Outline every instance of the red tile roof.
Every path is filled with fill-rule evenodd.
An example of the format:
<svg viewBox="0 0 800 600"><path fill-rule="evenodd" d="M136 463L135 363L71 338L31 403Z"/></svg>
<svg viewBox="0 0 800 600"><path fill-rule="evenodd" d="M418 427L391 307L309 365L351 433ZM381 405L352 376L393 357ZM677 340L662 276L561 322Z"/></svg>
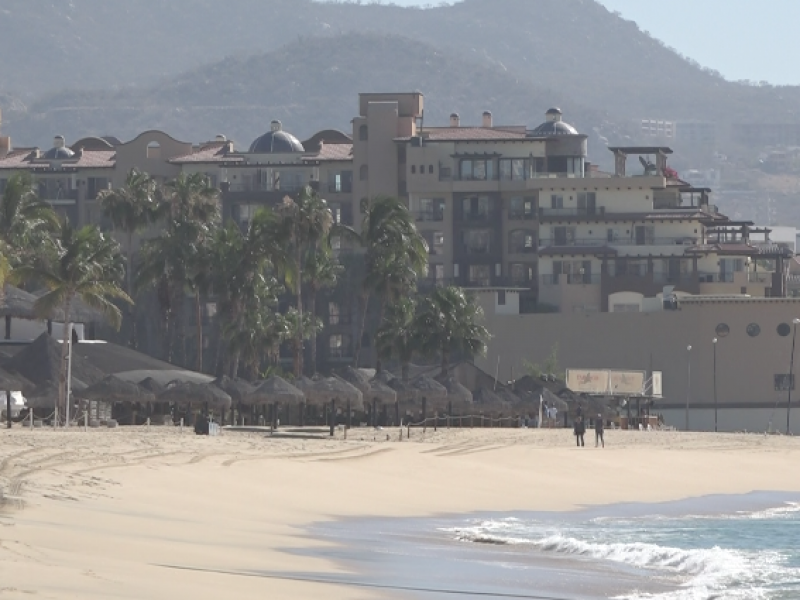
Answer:
<svg viewBox="0 0 800 600"><path fill-rule="evenodd" d="M226 146L227 142L210 142L189 154L173 158L169 162L176 164L201 163L240 162L244 160L243 156L226 152Z"/></svg>
<svg viewBox="0 0 800 600"><path fill-rule="evenodd" d="M303 157L303 160L310 161L353 161L353 144L349 143L324 143L317 154Z"/></svg>
<svg viewBox="0 0 800 600"><path fill-rule="evenodd" d="M103 150L99 151L85 150L81 153L77 152L73 158L61 161L62 169L69 170L83 168L111 168L115 167L116 151L112 150ZM0 160L0 170L49 170L51 161L31 158L32 149L19 149L10 153L4 158Z"/></svg>

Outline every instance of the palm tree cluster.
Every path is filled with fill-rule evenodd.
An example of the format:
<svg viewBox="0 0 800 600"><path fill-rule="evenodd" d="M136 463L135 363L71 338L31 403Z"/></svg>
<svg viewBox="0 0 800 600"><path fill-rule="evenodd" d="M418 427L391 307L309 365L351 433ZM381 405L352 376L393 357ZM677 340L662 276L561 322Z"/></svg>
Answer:
<svg viewBox="0 0 800 600"><path fill-rule="evenodd" d="M292 350L294 378L317 372L316 337L323 324L317 317L317 295L338 285L344 270L338 259L344 246L358 247L357 258L364 265L358 293L359 311L355 364L360 365L362 340L368 338L367 315L370 305L375 308L376 369L380 372L384 360L398 360L406 377L413 357L438 358L445 374L454 356L471 357L483 351L489 333L480 324L480 308L460 287L441 287L419 300L416 281L426 273L428 248L403 201L384 196L363 203L361 227L357 229L337 223L325 201L309 186L272 207L261 207L244 225L222 221L219 192L203 174L182 174L162 186L146 173L133 169L121 188L102 191L97 199L124 248L93 225L75 231L66 220L58 220L48 205L37 199L29 176L16 174L7 184L0 209L0 275L13 270L13 278L48 287L38 304L43 313L60 309L67 324L72 304L78 298L107 315L111 324L118 328L124 314L114 300L124 302L131 346L137 346L136 321L153 317L136 314L132 298L148 294L157 304L162 358L196 370L255 379L278 369L281 345ZM208 321L213 328L209 337L203 329ZM186 333L193 320L194 336Z"/></svg>
<svg viewBox="0 0 800 600"><path fill-rule="evenodd" d="M73 228L66 218L59 219L48 204L38 199L30 175L19 173L9 178L0 201L0 271L4 279L33 287L43 287L47 290L36 302L34 309L44 319L60 319L63 323L63 340L69 339L72 310L76 301L80 300L104 315L113 327L119 328L122 320L121 309L112 301L133 302L120 284L125 274L125 263L117 242L92 225L77 229ZM59 408L65 407L68 344L62 343L62 367L59 377Z"/></svg>

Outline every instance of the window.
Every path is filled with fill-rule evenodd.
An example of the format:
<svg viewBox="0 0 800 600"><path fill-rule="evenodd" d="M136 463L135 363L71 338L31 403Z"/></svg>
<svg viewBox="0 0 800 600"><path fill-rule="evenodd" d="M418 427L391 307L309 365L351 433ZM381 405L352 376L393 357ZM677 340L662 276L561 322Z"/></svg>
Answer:
<svg viewBox="0 0 800 600"><path fill-rule="evenodd" d="M751 337L755 337L759 335L760 333L760 326L756 323L750 323L746 328L746 330L747 334Z"/></svg>
<svg viewBox="0 0 800 600"><path fill-rule="evenodd" d="M338 358L343 356L343 334L335 334L330 336L329 341L329 355L332 357L336 357Z"/></svg>
<svg viewBox="0 0 800 600"><path fill-rule="evenodd" d="M481 196L479 197L470 197L462 199L462 214L464 220L484 220L489 217L490 201L489 196Z"/></svg>
<svg viewBox="0 0 800 600"><path fill-rule="evenodd" d="M551 209L563 209L563 195L557 194L553 194L551 197Z"/></svg>
<svg viewBox="0 0 800 600"><path fill-rule="evenodd" d="M329 325L335 325L339 324L340 320L340 308L338 303L333 302L329 302L328 307L329 316L328 321Z"/></svg>
<svg viewBox="0 0 800 600"><path fill-rule="evenodd" d="M475 230L466 230L462 232L462 239L465 251L474 254L488 254L490 250L491 230L477 229Z"/></svg>
<svg viewBox="0 0 800 600"><path fill-rule="evenodd" d="M246 226L255 215L260 207L259 205L246 204L237 206L238 216L238 221L240 225Z"/></svg>
<svg viewBox="0 0 800 600"><path fill-rule="evenodd" d="M416 174L416 165L411 165L411 174Z"/></svg>
<svg viewBox="0 0 800 600"><path fill-rule="evenodd" d="M577 205L579 214L594 215L596 212L596 192L579 192L577 195Z"/></svg>
<svg viewBox="0 0 800 600"><path fill-rule="evenodd" d="M499 160L499 178L502 180L524 180L529 177L530 163L529 159L523 159L503 159Z"/></svg>
<svg viewBox="0 0 800 600"><path fill-rule="evenodd" d="M509 253L515 254L522 253L532 253L536 251L535 235L533 231L525 230L516 230L509 233Z"/></svg>
<svg viewBox="0 0 800 600"><path fill-rule="evenodd" d="M435 199L423 198L420 201L420 209L416 219L419 221L442 221L444 213L444 199L439 198Z"/></svg>
<svg viewBox="0 0 800 600"><path fill-rule="evenodd" d="M504 290L499 290L497 296L497 304L500 306L505 306L506 304L506 291Z"/></svg>
<svg viewBox="0 0 800 600"><path fill-rule="evenodd" d="M494 162L490 159L462 159L460 163L460 178L463 180L490 180L494 179Z"/></svg>
<svg viewBox="0 0 800 600"><path fill-rule="evenodd" d="M330 173L328 179L328 191L334 193L348 193L352 192L352 171L344 171L336 173Z"/></svg>
<svg viewBox="0 0 800 600"><path fill-rule="evenodd" d="M491 269L489 265L469 265L469 283L477 286L488 287L491 283Z"/></svg>
<svg viewBox="0 0 800 600"><path fill-rule="evenodd" d="M444 282L444 265L436 264L434 270L435 279L437 284L440 284Z"/></svg>
<svg viewBox="0 0 800 600"><path fill-rule="evenodd" d="M782 323L777 326L777 331L778 335L784 337L788 336L791 332L790 324L786 323Z"/></svg>
<svg viewBox="0 0 800 600"><path fill-rule="evenodd" d="M511 263L509 267L509 273L513 284L526 284L535 279L535 273L534 266L522 263Z"/></svg>
<svg viewBox="0 0 800 600"><path fill-rule="evenodd" d="M790 387L793 391L795 388L795 384L794 375L782 374L774 374L774 387L775 391L788 391Z"/></svg>
<svg viewBox="0 0 800 600"><path fill-rule="evenodd" d="M534 205L535 199L530 197L512 197L509 201L509 219L515 220L530 219L534 217Z"/></svg>
<svg viewBox="0 0 800 600"><path fill-rule="evenodd" d="M367 141L368 139L368 126L364 124L362 124L359 128L359 140L362 141Z"/></svg>
<svg viewBox="0 0 800 600"><path fill-rule="evenodd" d="M717 337L722 338L726 337L730 332L729 326L725 323L720 323L716 326L715 331Z"/></svg>
<svg viewBox="0 0 800 600"><path fill-rule="evenodd" d="M359 171L359 176L361 181L365 181L368 180L368 166L366 165L361 165Z"/></svg>
<svg viewBox="0 0 800 600"><path fill-rule="evenodd" d="M433 174L434 172L434 167L431 163L428 168L428 172L429 174Z"/></svg>
<svg viewBox="0 0 800 600"><path fill-rule="evenodd" d="M575 157L571 158L566 158L566 171L568 175L572 175L582 177L584 169L584 161L583 157Z"/></svg>
<svg viewBox="0 0 800 600"><path fill-rule="evenodd" d="M146 158L151 159L156 159L161 158L161 148L159 143L155 141L152 141L148 143L146 150Z"/></svg>
<svg viewBox="0 0 800 600"><path fill-rule="evenodd" d="M329 210L331 211L332 219L333 224L341 224L342 209L340 203L329 203Z"/></svg>

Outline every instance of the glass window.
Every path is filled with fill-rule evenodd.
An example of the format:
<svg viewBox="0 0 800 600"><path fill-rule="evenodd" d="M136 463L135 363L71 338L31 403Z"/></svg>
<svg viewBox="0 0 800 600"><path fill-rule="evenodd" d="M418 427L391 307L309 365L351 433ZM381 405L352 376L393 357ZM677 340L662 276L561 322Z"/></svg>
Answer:
<svg viewBox="0 0 800 600"><path fill-rule="evenodd" d="M339 324L340 320L340 308L338 303L333 302L329 302L328 309L329 307L329 317L328 321L330 325L334 325Z"/></svg>
<svg viewBox="0 0 800 600"><path fill-rule="evenodd" d="M563 209L563 195L557 194L553 194L551 197L551 209Z"/></svg>
<svg viewBox="0 0 800 600"><path fill-rule="evenodd" d="M477 229L463 231L462 238L465 250L471 253L484 254L490 252L490 244L491 234L490 230Z"/></svg>
<svg viewBox="0 0 800 600"><path fill-rule="evenodd" d="M463 179L472 179L472 160L462 160L460 163L460 177Z"/></svg>
<svg viewBox="0 0 800 600"><path fill-rule="evenodd" d="M411 174L416 174L416 165L411 165Z"/></svg>
<svg viewBox="0 0 800 600"><path fill-rule="evenodd" d="M786 323L782 323L777 326L777 331L778 335L784 337L788 336L791 332L790 324Z"/></svg>
<svg viewBox="0 0 800 600"><path fill-rule="evenodd" d="M491 282L491 269L490 265L469 265L469 282L472 284L482 286L489 286Z"/></svg>
<svg viewBox="0 0 800 600"><path fill-rule="evenodd" d="M361 165L359 172L360 180L365 182L368 178L368 166L366 165Z"/></svg>
<svg viewBox="0 0 800 600"><path fill-rule="evenodd" d="M367 141L368 139L368 126L366 125L361 125L359 128L359 140L362 141Z"/></svg>
<svg viewBox="0 0 800 600"><path fill-rule="evenodd" d="M730 332L730 327L725 323L720 323L716 326L715 331L717 337L722 338L726 337Z"/></svg>
<svg viewBox="0 0 800 600"><path fill-rule="evenodd" d="M431 163L431 165L429 165L428 170L429 174L433 174L434 172L434 167Z"/></svg>
<svg viewBox="0 0 800 600"><path fill-rule="evenodd" d="M494 165L492 160L478 159L462 159L460 163L460 176L462 180L489 180L494 179Z"/></svg>

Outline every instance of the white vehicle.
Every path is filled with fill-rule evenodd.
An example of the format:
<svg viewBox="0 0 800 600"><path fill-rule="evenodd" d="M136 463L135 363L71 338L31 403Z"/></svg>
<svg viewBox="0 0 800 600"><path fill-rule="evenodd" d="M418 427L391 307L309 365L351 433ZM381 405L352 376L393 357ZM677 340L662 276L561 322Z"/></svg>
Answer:
<svg viewBox="0 0 800 600"><path fill-rule="evenodd" d="M18 418L21 412L25 408L26 400L20 391L11 392L11 418ZM0 391L0 415L2 415L2 420L6 420L6 414L7 400L6 391Z"/></svg>

